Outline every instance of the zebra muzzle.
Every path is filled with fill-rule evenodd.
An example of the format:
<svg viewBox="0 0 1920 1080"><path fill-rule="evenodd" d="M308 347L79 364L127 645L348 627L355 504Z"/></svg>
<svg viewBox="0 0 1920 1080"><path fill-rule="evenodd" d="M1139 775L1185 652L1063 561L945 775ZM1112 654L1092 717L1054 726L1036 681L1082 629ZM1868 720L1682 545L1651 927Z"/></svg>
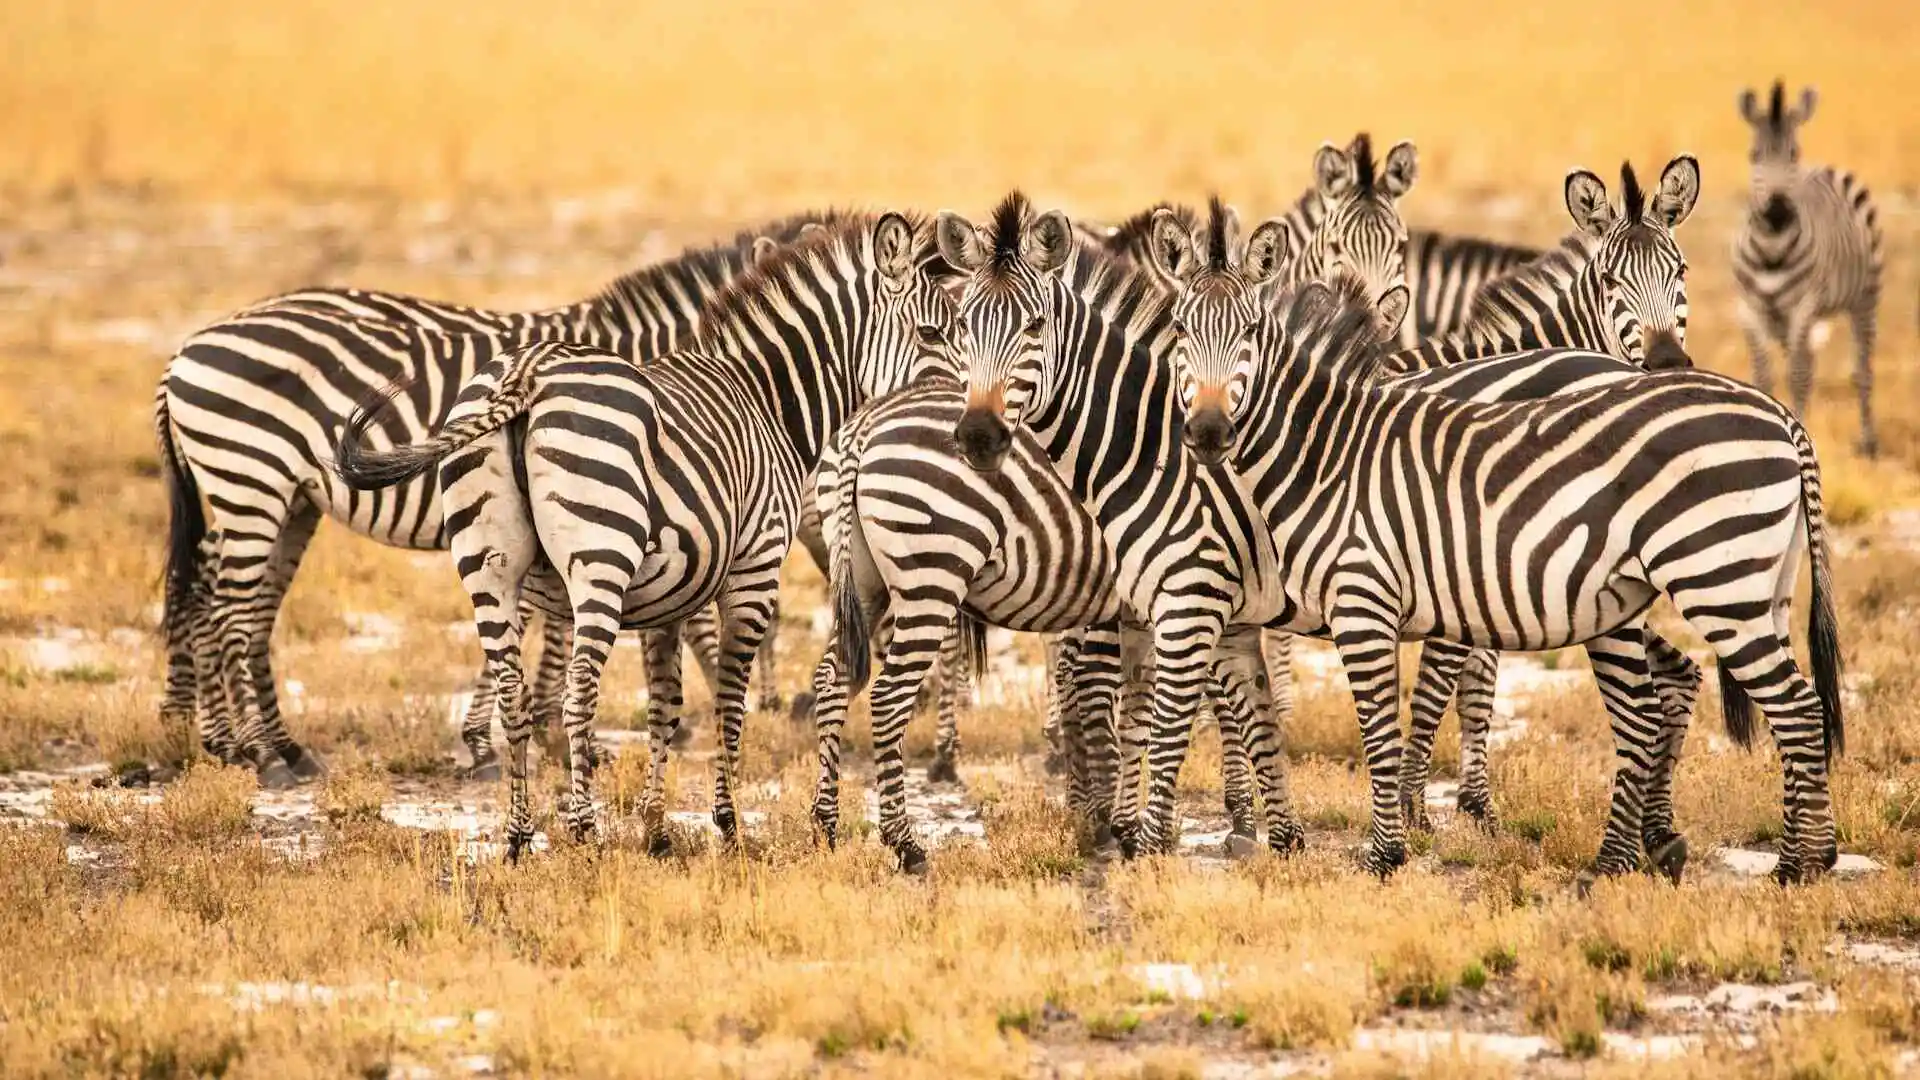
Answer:
<svg viewBox="0 0 1920 1080"><path fill-rule="evenodd" d="M954 431L954 438L961 457L973 469L983 472L997 471L1003 463L1012 443L1012 431L1003 418L989 410L969 408L963 414Z"/></svg>
<svg viewBox="0 0 1920 1080"><path fill-rule="evenodd" d="M1672 331L1663 330L1654 332L1649 338L1645 364L1649 371L1689 369L1694 366L1690 356Z"/></svg>
<svg viewBox="0 0 1920 1080"><path fill-rule="evenodd" d="M1236 433L1233 424L1222 408L1210 407L1195 410L1188 418L1183 429L1183 442L1191 455L1204 464L1216 465L1222 462L1233 445Z"/></svg>

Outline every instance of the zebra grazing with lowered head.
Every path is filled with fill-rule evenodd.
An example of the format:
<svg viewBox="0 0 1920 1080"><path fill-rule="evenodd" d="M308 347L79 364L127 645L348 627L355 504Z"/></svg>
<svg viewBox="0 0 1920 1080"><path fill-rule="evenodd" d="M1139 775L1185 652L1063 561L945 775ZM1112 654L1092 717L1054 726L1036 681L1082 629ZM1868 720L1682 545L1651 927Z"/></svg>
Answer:
<svg viewBox="0 0 1920 1080"><path fill-rule="evenodd" d="M214 756L253 763L269 787L317 776L320 764L285 730L270 662L271 629L306 550L323 516L387 545L423 549L445 547L437 488L423 479L370 496L344 489L326 471L333 436L356 401L398 380L408 385L385 422L393 434L423 432L444 417L461 385L500 352L538 340L573 340L644 362L688 340L708 299L766 249L755 239L790 240L829 214L790 218L728 243L690 250L675 259L628 274L589 300L541 312L501 312L455 306L396 294L347 289L307 289L262 302L191 336L168 365L157 393L156 424L172 506L164 622L170 662L161 718L171 728L192 727L197 701L203 743ZM477 776L498 775L498 762L488 734L494 695L482 685L461 731ZM557 703L557 667L543 664L535 701ZM563 656L566 626L555 619L546 625L549 656Z"/></svg>
<svg viewBox="0 0 1920 1080"><path fill-rule="evenodd" d="M1733 269L1738 288L1740 320L1752 355L1755 387L1770 393L1774 379L1768 353L1769 340L1786 351L1788 386L1794 411L1805 418L1813 385L1813 349L1809 339L1815 324L1828 316L1845 315L1851 320L1855 349L1853 380L1860 420L1859 453L1871 459L1879 451L1872 411L1872 364L1883 261L1876 207L1865 184L1853 173L1828 166L1806 167L1800 162L1799 129L1811 118L1817 98L1812 87L1802 90L1797 106L1786 105L1784 83L1776 81L1763 111L1753 90L1741 93L1740 113L1752 130L1750 207L1733 245Z"/></svg>
<svg viewBox="0 0 1920 1080"><path fill-rule="evenodd" d="M836 428L865 399L906 385L927 370L951 370L943 344L954 305L930 269L931 253L908 218L891 213L837 224L780 249L729 284L707 307L695 345L640 366L602 350L547 343L495 358L463 388L447 420L424 440L380 451L361 444L385 411L371 404L356 410L341 439L335 470L355 490L379 490L436 469L447 512L449 546L468 592L509 737L507 851L516 858L533 838L526 745L531 730L520 663L518 601L525 590L541 611L569 611L575 628L563 710L570 753L569 786L561 817L576 838L594 832L592 731L602 667L620 628L671 628L706 604L720 603L722 632L717 710L722 750L712 815L726 842L737 840L734 793L749 665L777 611L779 576L799 519L803 484ZM663 799L667 745L677 724L679 651L655 633L646 650L649 682L669 692L650 696L650 767L640 812L654 851L667 851Z"/></svg>
<svg viewBox="0 0 1920 1080"><path fill-rule="evenodd" d="M1371 782L1373 821L1366 865L1384 875L1406 861L1399 801L1398 645L1403 640L1439 638L1482 648L1534 650L1586 644L1614 729L1617 758L1609 826L1591 874L1619 874L1639 865L1644 783L1661 741L1647 657L1646 614L1663 593L1717 653L1728 729L1740 742L1752 739L1751 704L1758 703L1773 727L1785 774L1785 830L1778 873L1787 882L1830 869L1837 856L1827 777L1830 758L1843 748L1839 648L1817 462L1806 430L1788 409L1751 387L1705 371L1659 371L1536 400L1493 403L1463 401L1390 383L1380 369L1374 308L1344 278L1332 291L1316 283L1244 316L1232 349L1175 351L1192 425L1210 437L1188 445L1201 459L1226 458L1256 499L1278 551L1290 628L1333 638L1355 698ZM1812 553L1812 685L1796 667L1787 615L1802 551Z"/></svg>

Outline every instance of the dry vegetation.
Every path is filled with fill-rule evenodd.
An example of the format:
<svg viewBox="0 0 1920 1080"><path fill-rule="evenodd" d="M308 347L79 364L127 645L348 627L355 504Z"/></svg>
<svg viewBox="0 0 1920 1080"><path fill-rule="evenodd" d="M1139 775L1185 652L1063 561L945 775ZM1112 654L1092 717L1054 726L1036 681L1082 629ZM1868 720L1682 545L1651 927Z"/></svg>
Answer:
<svg viewBox="0 0 1920 1080"><path fill-rule="evenodd" d="M1709 367L1744 372L1723 256L1746 173L1735 91L1781 72L1824 91L1808 154L1857 166L1881 192L1890 259L1879 368L1884 462L1854 460L1844 331L1825 349L1814 427L1845 549L1836 567L1855 708L1834 788L1844 850L1878 859L1883 872L1784 893L1715 869L1714 844L1764 848L1779 832L1779 773L1770 756L1724 752L1715 706L1703 703L1680 775L1677 810L1697 871L1680 889L1636 877L1576 901L1570 881L1598 843L1610 746L1590 687L1531 698L1526 735L1495 753L1500 836L1444 820L1414 866L1384 887L1360 875L1351 856L1367 809L1349 704L1336 681L1308 689L1292 739L1296 798L1314 830L1309 853L1291 862L1086 864L1039 770L1035 710L987 707L968 718L965 775L987 839L941 846L928 881L901 881L872 842L821 854L806 839L807 738L775 716L749 726L750 807L767 815L746 855L717 854L690 830L671 861L650 861L623 821L637 776L619 760L603 787L614 826L603 848L556 847L516 869L471 859L457 838L383 820L404 799L489 797L452 779L447 700L475 665L466 607L441 557L383 551L325 529L282 621L281 673L301 685L292 722L333 764L301 837L250 810L249 777L203 765L160 793L61 785L45 810L71 828L0 828L0 1074L14 1075L414 1075L406 1070L671 1076L812 1074L1200 1076L1227 1063L1292 1062L1351 1077L1504 1075L1878 1077L1915 1067L1920 971L1870 962L1845 944L1920 939L1920 671L1911 656L1920 572L1908 508L1920 505L1920 405L1916 405L1914 26L1901 5L1696 5L1564 16L1514 2L1475 12L1243 5L1200 11L1131 3L625 6L414 3L347 12L335 4L51 2L0 7L0 563L0 772L161 755L152 625L163 511L147 417L152 388L169 346L223 309L308 280L348 281L512 307L554 302L737 221L829 201L984 207L1008 182L1100 215L1217 187L1251 213L1298 193L1313 146L1363 127L1421 143L1423 174L1405 209L1415 223L1543 242L1563 229L1558 182L1567 166L1701 154L1707 198L1680 236L1693 258L1692 349ZM1836 1009L1704 1020L1659 1007L1671 993L1799 980L1835 990ZM1551 1054L1523 1064L1474 1042L1421 1055L1393 1032L1420 1027L1542 1035ZM818 577L795 564L782 679L797 687L814 650ZM1196 817L1217 806L1217 750L1202 741L1183 783ZM615 662L604 727L633 718L639 665ZM681 806L704 807L708 765L693 757L674 769ZM1634 1039L1706 1032L1649 1064ZM1189 964L1171 988L1139 964ZM381 641L364 614L392 617L397 640Z"/></svg>

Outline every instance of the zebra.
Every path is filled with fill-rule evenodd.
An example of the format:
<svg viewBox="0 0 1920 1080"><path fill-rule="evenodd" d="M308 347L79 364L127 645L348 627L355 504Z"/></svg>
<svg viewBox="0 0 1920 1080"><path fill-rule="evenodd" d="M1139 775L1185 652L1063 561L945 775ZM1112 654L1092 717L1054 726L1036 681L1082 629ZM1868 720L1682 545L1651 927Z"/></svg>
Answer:
<svg viewBox="0 0 1920 1080"><path fill-rule="evenodd" d="M1647 198L1630 163L1621 166L1621 208L1616 210L1602 179L1585 169L1570 171L1564 185L1565 204L1577 228L1571 239L1526 267L1486 287L1475 302L1471 321L1459 334L1381 358L1383 372L1402 374L1441 369L1486 357L1556 346L1604 352L1650 370L1691 367L1685 344L1687 321L1686 259L1673 234L1697 202L1701 178L1697 159L1682 153L1665 165L1656 188L1654 214L1645 213ZM1426 828L1425 795L1433 741L1443 710L1457 687L1441 673L1461 664L1457 690L1463 735L1460 810L1489 826L1493 819L1484 745L1491 715L1497 655L1483 649L1470 655L1451 642L1426 642L1413 696L1412 734L1403 763L1402 809L1414 826ZM1649 639L1672 755L1662 758L1654 780L1664 806L1701 674L1683 652L1650 634Z"/></svg>
<svg viewBox="0 0 1920 1080"><path fill-rule="evenodd" d="M1545 649L1585 642L1613 724L1617 757L1611 813L1599 854L1582 881L1638 866L1644 780L1660 743L1647 664L1646 611L1664 593L1715 650L1730 734L1747 744L1756 701L1772 724L1785 772L1785 828L1777 876L1787 883L1830 870L1837 857L1826 772L1844 743L1839 646L1817 461L1805 428L1783 404L1733 379L1691 370L1657 372L1535 400L1487 405L1394 386L1381 377L1373 311L1359 285L1345 279L1278 298L1273 317L1249 310L1230 350L1175 350L1194 457L1228 460L1258 503L1280 553L1289 629L1330 636L1340 654L1359 714L1371 784L1373 820L1365 866L1384 876L1407 858L1399 806L1398 643L1431 637L1498 649ZM1803 545L1812 554L1812 686L1795 664L1787 618Z"/></svg>
<svg viewBox="0 0 1920 1080"><path fill-rule="evenodd" d="M325 515L392 546L431 548L444 545L436 490L424 481L366 499L331 484L324 467L333 434L354 402L397 378L413 379L405 422L423 430L450 406L454 393L475 368L503 348L545 338L583 342L643 360L688 338L704 301L767 249L755 240L790 241L813 223L834 221L832 212L799 216L628 274L585 301L541 312L494 312L362 289L308 289L265 301L191 336L168 365L156 394L156 426L171 505L164 618L170 661L161 718L170 728L191 727L197 697L203 701L203 742L229 757L244 749L268 786L282 786L318 775L320 764L288 735L281 720L269 658L272 625L314 532ZM488 734L491 694L479 693L462 729L476 777L498 775L498 764ZM565 626L549 621L547 645L561 656ZM197 661L194 640L220 653L216 662ZM212 531L202 505L202 492L214 511ZM230 726L235 713L241 718L238 747Z"/></svg>
<svg viewBox="0 0 1920 1080"><path fill-rule="evenodd" d="M934 230L945 262L964 273L955 346L966 381L966 403L950 430L963 462L986 473L1004 468L1023 426L1099 524L1117 559L1117 591L1129 622L1144 626L1152 673L1152 724L1146 804L1138 822L1116 822L1127 853L1163 851L1173 841L1173 783L1186 752L1195 710L1223 663L1244 665L1239 692L1250 697L1255 718L1269 715L1264 679L1258 675L1257 630L1273 606L1273 556L1237 485L1225 473L1198 468L1175 448L1182 435L1163 358L1177 334L1167 295L1146 273L1084 248L1070 259L1074 233L1064 213L1037 214L1017 190L1002 201L982 228L951 212L941 214ZM1298 848L1302 833L1288 806L1269 788L1269 847ZM1277 266L1284 254L1283 238L1248 257L1264 266ZM1068 368L1076 377L1058 387L1033 371ZM1225 259L1224 247L1209 250L1209 258ZM1276 754L1265 766L1283 767Z"/></svg>
<svg viewBox="0 0 1920 1080"><path fill-rule="evenodd" d="M1859 453L1870 459L1878 455L1878 440L1871 407L1872 371L1883 260L1877 209L1866 185L1853 173L1831 167L1802 167L1798 131L1811 118L1817 98L1814 88L1804 88L1796 108L1786 105L1784 83L1775 81L1764 113L1753 90L1742 91L1739 101L1741 116L1752 129L1750 206L1732 247L1740 320L1752 357L1755 387L1771 393L1773 376L1767 350L1769 338L1787 352L1789 390L1795 414L1806 417L1813 380L1810 334L1816 321L1842 313L1851 319L1855 349L1853 381L1860 421Z"/></svg>
<svg viewBox="0 0 1920 1080"><path fill-rule="evenodd" d="M1499 313L1525 307L1521 299L1535 299L1543 312L1576 310L1593 314L1566 319L1551 315L1518 323L1545 332L1554 344L1588 348L1627 340L1642 354L1677 322L1674 332L1684 337L1684 262L1670 233L1691 211L1699 192L1697 163L1682 155L1664 172L1652 216L1629 165L1623 167L1623 214L1614 215L1602 181L1586 170L1574 170L1567 183L1568 203L1601 235L1593 266L1574 274L1591 288L1556 279L1546 260L1527 271L1544 290L1538 297L1525 293L1525 280L1496 282L1486 302ZM1431 640L1425 645L1414 696L1414 732L1401 772L1402 814L1425 828L1424 797L1432 739L1441 714L1466 666L1483 665L1484 692L1471 701L1462 690L1463 807L1472 795L1486 814L1486 718L1491 709L1494 653ZM1638 372L1637 364L1594 365L1557 354L1473 358L1474 349L1455 340L1442 348L1427 348L1394 384L1478 401L1510 401L1587 388ZM1670 644L1649 635L1665 729L1643 824L1644 845L1655 867L1677 879L1687 859L1685 842L1671 827L1671 775L1699 685L1698 667ZM1241 289L1192 290L1191 276L1177 281L1176 310L1188 331L1179 348L1214 359L1232 355L1249 319ZM1185 226L1168 214L1156 247L1175 265L1191 265ZM1468 336L1474 346L1520 349L1526 344L1498 336L1504 324L1497 321L1489 331ZM1285 226L1278 220L1262 224L1250 243ZM1603 302L1608 291L1627 294L1626 302L1610 306ZM1402 354L1382 357L1383 371L1406 359ZM1276 720L1284 724L1288 714L1277 708ZM1244 272L1232 266L1215 274ZM1619 283L1602 288L1599 278Z"/></svg>
<svg viewBox="0 0 1920 1080"><path fill-rule="evenodd" d="M777 608L779 576L800 513L801 487L835 429L862 399L897 388L928 370L951 370L945 342L954 304L927 266L932 258L908 217L889 212L865 223L856 219L804 237L745 272L710 302L695 346L640 367L599 349L546 343L495 359L466 386L444 424L424 441L376 452L361 443L382 412L372 401L355 410L340 440L335 468L342 480L359 491L387 487L438 465L450 547L469 595L509 736L508 855L517 858L533 837L526 759L529 726L518 656L518 600L524 589L541 609L570 608L575 629L563 710L571 753L569 791L560 815L572 835L584 840L593 834L591 733L601 668L620 627L669 627L718 599L723 629L718 706L722 751L712 814L725 842L738 840L733 797L748 667ZM651 635L646 649L649 681L671 689L650 705L650 770L640 809L652 851L668 851L662 801L667 742L677 721L678 652ZM537 562L551 568L547 575L527 575ZM558 582L565 593L542 592L542 584Z"/></svg>

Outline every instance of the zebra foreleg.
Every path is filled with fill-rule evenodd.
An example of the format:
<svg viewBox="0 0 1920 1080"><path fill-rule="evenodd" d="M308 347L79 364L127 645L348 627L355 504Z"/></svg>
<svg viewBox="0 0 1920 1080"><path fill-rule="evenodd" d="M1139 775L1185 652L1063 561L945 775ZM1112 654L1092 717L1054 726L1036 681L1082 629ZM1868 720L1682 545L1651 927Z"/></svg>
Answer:
<svg viewBox="0 0 1920 1080"><path fill-rule="evenodd" d="M875 781L879 789L879 824L882 841L897 855L902 870L910 874L923 874L927 867L925 851L914 837L911 822L906 813L905 763L901 745L921 686L938 655L939 649L957 614L949 603L894 597L891 640L885 646L880 671L873 684L870 696L873 724Z"/></svg>
<svg viewBox="0 0 1920 1080"><path fill-rule="evenodd" d="M650 854L659 857L670 855L673 849L665 825L664 789L668 752L679 726L683 697L681 636L671 632L648 631L642 634L642 649L648 684L649 769L638 806L640 820Z"/></svg>
<svg viewBox="0 0 1920 1080"><path fill-rule="evenodd" d="M1224 627L1224 612L1190 608L1177 612L1157 611L1153 629L1153 722L1148 762L1148 787L1138 844L1142 853L1170 853L1178 849L1179 835L1175 798L1178 775L1184 764L1201 700L1210 686L1213 655Z"/></svg>
<svg viewBox="0 0 1920 1080"><path fill-rule="evenodd" d="M777 561L759 573L736 571L736 579L746 578L721 598L721 641L716 713L721 746L715 776L713 819L726 846L738 845L738 818L733 795L740 767L740 746L751 665L777 612L780 565Z"/></svg>
<svg viewBox="0 0 1920 1080"><path fill-rule="evenodd" d="M1398 715L1399 682L1398 627L1386 614L1342 597L1329 620L1331 635L1342 661L1355 702L1370 783L1372 821L1363 866L1376 875L1386 877L1407 862L1405 827L1400 815L1399 776L1403 751ZM1387 593L1365 579L1352 592L1368 599Z"/></svg>
<svg viewBox="0 0 1920 1080"><path fill-rule="evenodd" d="M1869 459L1877 458L1878 442L1871 401L1873 386L1872 355L1874 350L1877 331L1877 293L1871 293L1861 299L1850 315L1856 354L1853 376L1853 385L1857 398L1861 430L1857 448L1862 457Z"/></svg>
<svg viewBox="0 0 1920 1080"><path fill-rule="evenodd" d="M1642 819L1642 845L1648 856L1650 869L1658 871L1678 884L1689 856L1685 840L1674 828L1673 795L1674 773L1679 760L1701 682L1699 665L1651 630L1647 636L1648 661L1663 720L1662 739L1647 786L1647 797Z"/></svg>
<svg viewBox="0 0 1920 1080"><path fill-rule="evenodd" d="M1264 804L1268 848L1278 855L1290 855L1304 849L1305 832L1292 808L1285 748L1285 728L1279 711L1275 708L1267 680L1273 655L1263 647L1263 638L1276 637L1255 630L1241 629L1230 634L1222 647L1221 672L1226 691L1245 708L1247 719L1242 723L1249 759ZM1285 635L1286 649L1290 655L1291 635Z"/></svg>
<svg viewBox="0 0 1920 1080"><path fill-rule="evenodd" d="M1639 866L1647 782L1663 743L1664 723L1653 688L1648 666L1644 624L1625 627L1586 643L1593 673L1612 725L1616 758L1609 818L1597 858L1580 880L1583 892L1596 877L1624 874Z"/></svg>
<svg viewBox="0 0 1920 1080"><path fill-rule="evenodd" d="M1489 774L1489 739L1494 709L1499 660L1498 651L1477 649L1466 659L1455 694L1455 704L1461 730L1460 787L1456 800L1457 809L1477 822L1484 831L1497 832L1499 824L1491 793Z"/></svg>
<svg viewBox="0 0 1920 1080"><path fill-rule="evenodd" d="M1473 649L1441 640L1428 640L1423 645L1411 703L1411 733L1400 772L1400 793L1401 811L1410 830L1430 831L1431 825L1426 805L1426 788L1430 777L1432 747L1447 703L1454 697L1465 662Z"/></svg>

